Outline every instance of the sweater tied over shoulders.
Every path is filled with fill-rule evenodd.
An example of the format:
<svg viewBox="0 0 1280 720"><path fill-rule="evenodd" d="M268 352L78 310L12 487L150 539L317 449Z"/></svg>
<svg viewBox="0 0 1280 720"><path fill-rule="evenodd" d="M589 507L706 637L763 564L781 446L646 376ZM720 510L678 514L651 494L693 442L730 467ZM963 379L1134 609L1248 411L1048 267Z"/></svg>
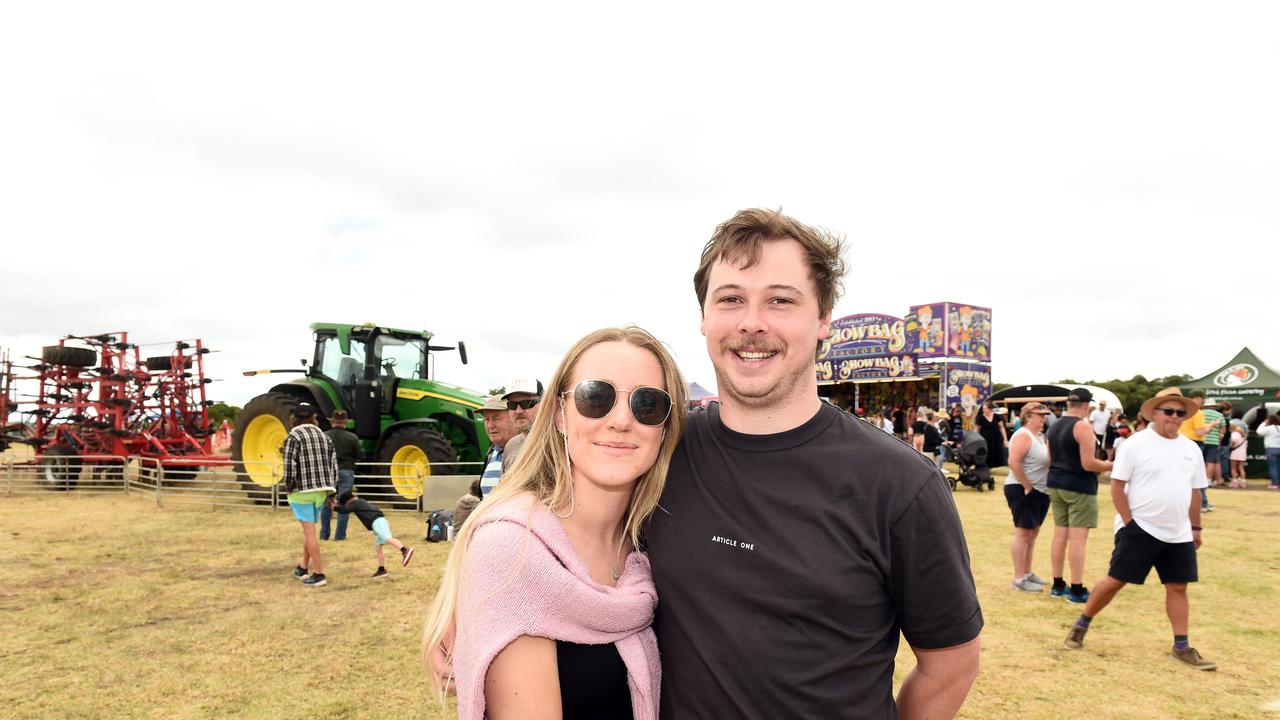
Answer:
<svg viewBox="0 0 1280 720"><path fill-rule="evenodd" d="M657 600L648 558L643 552L632 552L627 558L615 588L593 581L556 516L531 494L521 494L467 522L478 522L467 548L456 611L457 631L452 657L460 720L480 720L485 716L484 679L493 658L522 634L581 644L614 643L627 670L634 717L638 720L657 719L660 682L660 667L656 639L650 628Z"/></svg>

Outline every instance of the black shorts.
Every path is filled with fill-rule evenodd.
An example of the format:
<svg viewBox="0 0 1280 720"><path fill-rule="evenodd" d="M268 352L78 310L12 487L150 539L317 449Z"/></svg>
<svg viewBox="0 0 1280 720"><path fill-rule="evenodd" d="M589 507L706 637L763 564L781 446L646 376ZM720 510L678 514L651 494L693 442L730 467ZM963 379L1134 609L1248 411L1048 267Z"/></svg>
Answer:
<svg viewBox="0 0 1280 720"><path fill-rule="evenodd" d="M1025 529L1038 529L1043 523L1049 510L1051 501L1048 494L1033 490L1030 494L1026 494L1022 484L1005 484L1004 489L1007 502L1010 508L1015 527Z"/></svg>
<svg viewBox="0 0 1280 720"><path fill-rule="evenodd" d="M1195 542L1169 543L1158 540L1146 532L1135 522L1131 522L1115 534L1115 544L1108 575L1118 580L1131 584L1142 585L1153 566L1163 584L1196 582L1198 578Z"/></svg>
<svg viewBox="0 0 1280 720"><path fill-rule="evenodd" d="M1205 444L1201 446L1203 459L1206 465L1213 465L1220 462L1220 446Z"/></svg>

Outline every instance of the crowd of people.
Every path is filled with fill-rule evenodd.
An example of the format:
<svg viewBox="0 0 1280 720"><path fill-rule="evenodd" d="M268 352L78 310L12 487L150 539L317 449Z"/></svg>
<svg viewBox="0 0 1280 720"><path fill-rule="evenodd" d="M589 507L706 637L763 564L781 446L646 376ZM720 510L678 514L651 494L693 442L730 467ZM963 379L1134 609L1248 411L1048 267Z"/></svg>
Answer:
<svg viewBox="0 0 1280 720"><path fill-rule="evenodd" d="M714 717L837 716L922 718L955 716L977 675L982 617L959 515L940 467L971 430L985 438L989 465L1010 465L1004 492L1016 528L1010 548L1015 592L1048 592L1084 607L1063 645L1080 650L1092 622L1126 584L1143 584L1153 567L1165 586L1174 658L1197 670L1216 668L1189 644L1187 585L1198 580L1196 558L1214 443L1241 434L1171 389L1145 403L1135 426L1076 388L1061 407L1029 402L1013 417L988 403L966 417L961 408L885 408L863 421L818 398L812 348L826 335L843 271L840 241L777 212L747 209L717 228L693 277L702 327L720 391L720 403L689 412L686 385L663 343L638 327L608 328L585 335L565 355L546 386L533 378L515 379L480 409L492 445L481 476L460 500L453 519L456 535L423 632L423 657L441 690L457 693L459 718L549 717L634 718ZM304 535L303 559L295 573L315 586L324 580L314 525L326 498L339 488L337 447L301 413L286 445L286 483ZM1112 564L1091 590L1084 585L1086 543L1098 520L1098 474L1109 471L1116 516ZM1049 580L1033 572L1034 545L1051 510L1055 521ZM345 492L336 511L356 512L382 544L399 545L379 532L379 514ZM901 636L918 660L894 697L893 668ZM1258 431L1280 450L1279 417Z"/></svg>

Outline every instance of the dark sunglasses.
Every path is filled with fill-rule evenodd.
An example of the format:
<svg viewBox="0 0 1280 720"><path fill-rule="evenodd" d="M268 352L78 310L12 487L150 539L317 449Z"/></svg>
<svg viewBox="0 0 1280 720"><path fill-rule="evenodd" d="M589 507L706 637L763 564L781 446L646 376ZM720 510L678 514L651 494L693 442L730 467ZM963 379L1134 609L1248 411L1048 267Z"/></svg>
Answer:
<svg viewBox="0 0 1280 720"><path fill-rule="evenodd" d="M1179 408L1157 408L1157 411L1164 413L1167 416L1185 417L1189 414L1187 410Z"/></svg>
<svg viewBox="0 0 1280 720"><path fill-rule="evenodd" d="M506 406L509 411L513 411L517 409L528 410L538 405L541 399L540 397L534 397L521 400L510 400L506 401Z"/></svg>
<svg viewBox="0 0 1280 720"><path fill-rule="evenodd" d="M607 381L597 380L584 380L575 386L573 393L575 407L580 414L587 418L596 419L604 417L610 413L616 404L618 393L629 393L628 407L633 417L638 423L649 426L660 426L668 419L672 406L671 396L664 390L646 386L637 387L631 390L619 390ZM562 398L568 395L567 391L560 394Z"/></svg>

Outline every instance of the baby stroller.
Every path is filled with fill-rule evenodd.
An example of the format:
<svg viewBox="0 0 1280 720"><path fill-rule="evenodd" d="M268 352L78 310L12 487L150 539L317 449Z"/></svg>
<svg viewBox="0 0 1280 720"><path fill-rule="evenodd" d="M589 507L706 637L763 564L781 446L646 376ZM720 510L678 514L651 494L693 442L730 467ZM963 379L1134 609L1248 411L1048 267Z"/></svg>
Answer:
<svg viewBox="0 0 1280 720"><path fill-rule="evenodd" d="M954 450L952 454L960 470L958 477L947 476L948 481L953 491L961 484L976 488L980 493L985 489L994 490L995 483L990 470L986 464L988 450L986 440L976 431L965 431L961 446Z"/></svg>

